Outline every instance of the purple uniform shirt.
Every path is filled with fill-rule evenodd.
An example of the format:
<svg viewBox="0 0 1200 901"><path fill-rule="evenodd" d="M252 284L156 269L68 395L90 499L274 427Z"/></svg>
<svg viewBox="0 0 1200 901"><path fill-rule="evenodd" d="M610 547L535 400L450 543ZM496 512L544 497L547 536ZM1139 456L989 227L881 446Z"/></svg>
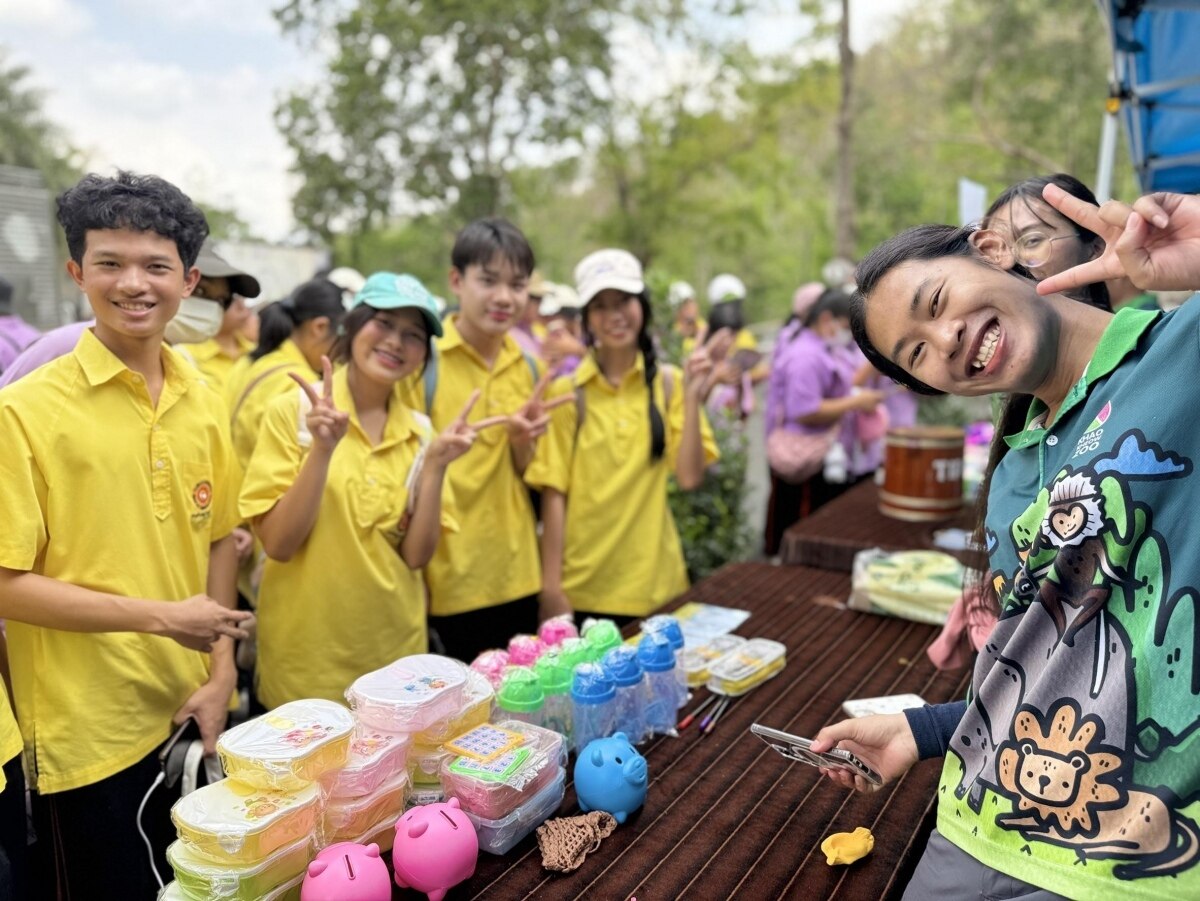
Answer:
<svg viewBox="0 0 1200 901"><path fill-rule="evenodd" d="M42 365L69 353L74 349L84 331L94 325L94 319L63 326L47 332L24 350L0 376L0 389L28 374Z"/></svg>
<svg viewBox="0 0 1200 901"><path fill-rule="evenodd" d="M7 371L15 359L20 355L23 350L39 338L41 333L18 316L12 315L0 315L0 372Z"/></svg>

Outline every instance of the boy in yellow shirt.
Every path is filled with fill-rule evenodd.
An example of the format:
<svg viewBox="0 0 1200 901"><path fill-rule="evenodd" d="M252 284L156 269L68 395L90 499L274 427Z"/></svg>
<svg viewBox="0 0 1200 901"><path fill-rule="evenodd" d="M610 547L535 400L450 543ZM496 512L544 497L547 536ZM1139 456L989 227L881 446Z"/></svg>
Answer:
<svg viewBox="0 0 1200 901"><path fill-rule="evenodd" d="M84 332L74 350L0 392L0 520L0 616L6 617L15 705L32 782L34 822L46 861L31 898L150 898L157 889L138 830L138 805L148 796L142 821L160 863L171 836L169 791L152 789L158 770L156 751L177 724L194 717L211 753L236 681L231 637L245 634L235 625L248 615L234 611L236 471L221 397L174 351L162 345L165 326L201 277L194 263L208 228L202 214L181 191L161 179L120 173L113 179L89 175L57 200L71 258L66 267L96 313L96 326ZM204 628L185 625L217 602L225 609Z"/></svg>
<svg viewBox="0 0 1200 901"><path fill-rule="evenodd" d="M476 389L482 393L470 424L499 415L507 419L507 427L482 430L473 450L445 475L456 501L460 531L444 535L426 571L431 603L429 622L433 648L468 663L485 648L503 646L514 633L535 631L538 624L541 574L533 508L522 477L549 422L548 408L538 399L547 382L536 379L536 363L524 355L509 331L521 318L528 302L528 286L535 256L523 233L503 218L474 221L459 233L453 249L449 283L461 310L444 322L444 332L424 379L424 392L433 399L427 411L439 433L453 422Z"/></svg>

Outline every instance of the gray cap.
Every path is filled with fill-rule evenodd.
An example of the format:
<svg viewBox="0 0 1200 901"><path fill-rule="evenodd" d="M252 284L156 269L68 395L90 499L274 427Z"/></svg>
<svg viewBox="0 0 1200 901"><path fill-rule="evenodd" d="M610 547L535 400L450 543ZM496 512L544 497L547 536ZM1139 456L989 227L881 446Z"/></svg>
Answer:
<svg viewBox="0 0 1200 901"><path fill-rule="evenodd" d="M209 278L225 278L229 280L232 292L246 298L255 298L261 293L261 287L257 279L235 267L217 254L211 241L205 240L195 264L200 270L202 276Z"/></svg>

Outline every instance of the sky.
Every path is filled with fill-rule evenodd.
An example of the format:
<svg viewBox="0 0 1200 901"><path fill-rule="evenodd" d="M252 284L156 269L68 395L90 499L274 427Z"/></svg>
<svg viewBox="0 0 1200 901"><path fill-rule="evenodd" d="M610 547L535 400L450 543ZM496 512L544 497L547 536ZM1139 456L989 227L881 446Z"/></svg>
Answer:
<svg viewBox="0 0 1200 901"><path fill-rule="evenodd" d="M83 154L88 168L105 173L119 167L162 175L200 201L236 210L257 233L270 240L283 240L296 231L289 202L297 180L289 171L292 158L274 123L274 107L291 88L320 78L320 60L281 34L270 12L279 0L0 0L0 44L9 64L22 64L31 70L30 82L44 92L45 114ZM852 0L851 40L860 51L883 34L891 17L915 0ZM779 13L748 18L744 25L752 47L766 51L783 50L804 28L796 15Z"/></svg>

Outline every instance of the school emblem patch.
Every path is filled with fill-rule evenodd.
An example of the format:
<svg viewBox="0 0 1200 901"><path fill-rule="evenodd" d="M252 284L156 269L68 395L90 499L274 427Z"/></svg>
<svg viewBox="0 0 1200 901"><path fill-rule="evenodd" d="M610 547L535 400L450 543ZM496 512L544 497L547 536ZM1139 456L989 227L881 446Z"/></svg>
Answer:
<svg viewBox="0 0 1200 901"><path fill-rule="evenodd" d="M193 490L193 501L198 510L202 511L206 511L211 504L213 491L211 483L206 480L198 483Z"/></svg>

